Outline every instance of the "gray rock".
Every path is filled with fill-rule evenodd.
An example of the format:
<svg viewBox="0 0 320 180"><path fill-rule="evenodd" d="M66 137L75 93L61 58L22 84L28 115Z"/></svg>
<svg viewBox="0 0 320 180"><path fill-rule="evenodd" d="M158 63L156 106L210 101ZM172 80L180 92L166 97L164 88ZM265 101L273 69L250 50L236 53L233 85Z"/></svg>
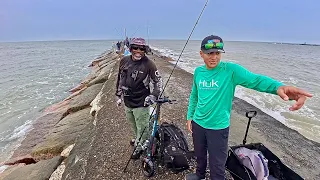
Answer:
<svg viewBox="0 0 320 180"><path fill-rule="evenodd" d="M89 75L80 83L83 84L87 84L95 78L96 78L96 77L98 73L97 70L99 69L94 68L96 69L93 69Z"/></svg>
<svg viewBox="0 0 320 180"><path fill-rule="evenodd" d="M100 91L103 85L103 83L98 83L100 84L96 84L89 87L82 92L81 93L81 94L76 96L71 99L69 106L69 111L73 112L78 111L78 110L83 109L89 106L90 104L94 99Z"/></svg>
<svg viewBox="0 0 320 180"><path fill-rule="evenodd" d="M63 173L65 169L65 165L63 161L52 174L53 175L51 175L49 180L61 180L62 176Z"/></svg>
<svg viewBox="0 0 320 180"><path fill-rule="evenodd" d="M34 156L40 156L43 154L51 154L56 155L62 152L64 148L65 148L74 143L79 134L84 133L84 129L88 124L92 122L93 118L90 114L90 108L86 108L86 109L81 110L74 113L70 114L64 118L57 124L54 127L50 132L49 134L45 136L45 140L34 148L32 154Z"/></svg>
<svg viewBox="0 0 320 180"><path fill-rule="evenodd" d="M57 156L51 159L40 161L38 163L29 165L16 169L3 179L4 180L48 180L57 167L59 166L63 159L61 156Z"/></svg>
<svg viewBox="0 0 320 180"><path fill-rule="evenodd" d="M2 172L0 174L0 180L4 180L4 178L11 174L11 173L17 169L18 169L25 166L25 164L23 163L19 163L21 164L16 164L8 167Z"/></svg>
<svg viewBox="0 0 320 180"><path fill-rule="evenodd" d="M101 70L98 76L94 79L88 83L88 86L92 86L92 85L105 82L107 80L111 70L114 66L115 62L109 64L108 65L101 69Z"/></svg>
<svg viewBox="0 0 320 180"><path fill-rule="evenodd" d="M50 132L50 131L54 126L56 124L63 118L63 114L68 110L66 108L65 111L50 112L50 113L45 114L37 119L33 124L33 128L31 131L22 142L20 147L16 150L11 158L14 158L26 155L31 153L33 148L38 144L43 142L44 140L44 136Z"/></svg>
<svg viewBox="0 0 320 180"><path fill-rule="evenodd" d="M82 84L87 84L98 76L98 75L105 66L109 66L110 63L116 62L119 57L118 55L114 54L111 55L102 57L101 57L97 59L90 65L88 66L93 67L91 72L90 73L82 82Z"/></svg>
<svg viewBox="0 0 320 180"><path fill-rule="evenodd" d="M114 61L120 57L117 55L114 55L110 56L105 57L105 59L104 59L101 61L100 61L98 65L101 66L109 62Z"/></svg>
<svg viewBox="0 0 320 180"><path fill-rule="evenodd" d="M62 178L64 180L85 179L87 171L86 170L87 162L87 158L88 160L92 150L92 142L95 138L96 134L95 126L91 123L85 128L84 132L88 132L80 135L78 139L76 141L75 145L71 151L68 158L66 160L66 165Z"/></svg>

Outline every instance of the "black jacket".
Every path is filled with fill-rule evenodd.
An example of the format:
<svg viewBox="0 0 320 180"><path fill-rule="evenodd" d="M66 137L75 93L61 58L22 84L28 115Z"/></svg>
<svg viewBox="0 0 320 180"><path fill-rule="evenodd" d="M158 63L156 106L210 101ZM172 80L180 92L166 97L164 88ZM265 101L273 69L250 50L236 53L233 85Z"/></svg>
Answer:
<svg viewBox="0 0 320 180"><path fill-rule="evenodd" d="M116 96L123 96L124 102L126 106L131 108L142 107L144 106L144 101L147 96L151 94L158 98L162 89L162 79L157 69L155 64L145 56L140 60L133 61L131 56L124 56L120 61L118 76L116 87ZM150 84L154 85L150 87ZM151 93L151 87L153 88Z"/></svg>

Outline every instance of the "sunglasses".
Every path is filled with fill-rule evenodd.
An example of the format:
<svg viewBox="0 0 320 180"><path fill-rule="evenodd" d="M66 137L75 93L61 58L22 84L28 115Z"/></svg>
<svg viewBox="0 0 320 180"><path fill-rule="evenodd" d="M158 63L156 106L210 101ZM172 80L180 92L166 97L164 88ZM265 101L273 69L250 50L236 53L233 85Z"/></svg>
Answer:
<svg viewBox="0 0 320 180"><path fill-rule="evenodd" d="M224 43L219 43L211 42L213 43L208 43L203 45L203 46L206 50L215 48L219 49L223 49Z"/></svg>
<svg viewBox="0 0 320 180"><path fill-rule="evenodd" d="M146 51L146 48L143 46L137 46L133 45L130 47L134 50L136 50L140 49L142 51Z"/></svg>

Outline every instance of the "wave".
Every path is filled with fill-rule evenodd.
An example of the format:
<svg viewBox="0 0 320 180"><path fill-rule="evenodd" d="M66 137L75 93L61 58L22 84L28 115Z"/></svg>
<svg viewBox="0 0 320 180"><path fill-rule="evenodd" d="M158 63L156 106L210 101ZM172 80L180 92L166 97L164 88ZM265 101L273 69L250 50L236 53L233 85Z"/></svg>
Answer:
<svg viewBox="0 0 320 180"><path fill-rule="evenodd" d="M175 53L173 50L165 48L158 48L154 46L150 46L151 48L157 51L162 55L168 57L169 57L176 61L177 59L178 61L179 55L180 54Z"/></svg>
<svg viewBox="0 0 320 180"><path fill-rule="evenodd" d="M0 174L10 166L4 165L2 166L0 166Z"/></svg>
<svg viewBox="0 0 320 180"><path fill-rule="evenodd" d="M15 140L19 138L24 137L24 135L28 132L31 127L31 121L26 121L24 124L14 129L13 132L10 133L4 137L2 137L0 138L0 142L6 141L9 142Z"/></svg>

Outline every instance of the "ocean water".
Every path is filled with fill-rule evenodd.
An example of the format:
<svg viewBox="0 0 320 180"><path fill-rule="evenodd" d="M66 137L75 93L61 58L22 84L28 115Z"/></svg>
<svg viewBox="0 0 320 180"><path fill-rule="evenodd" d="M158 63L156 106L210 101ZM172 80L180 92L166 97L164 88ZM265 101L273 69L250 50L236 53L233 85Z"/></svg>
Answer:
<svg viewBox="0 0 320 180"><path fill-rule="evenodd" d="M112 41L52 41L45 42L0 43L0 162L4 161L10 157L14 149L19 146L28 131L32 128L30 123L40 115L42 110L50 105L60 101L70 95L68 91L82 81L90 71L89 65L93 59L112 47ZM306 137L320 143L320 100L319 96L320 88L319 73L320 63L320 47L250 42L225 42L225 49L227 53L223 55L225 60L239 63L254 72L268 75L289 85L298 86L313 93L314 97L310 99L302 109L296 112L290 112L288 109L291 103L284 102L278 97L239 87L236 91L236 96L245 100L266 112L289 127L297 130ZM203 63L199 55L199 47L200 41L190 41L187 46L178 65L192 74L194 68ZM159 51L164 55L177 59L186 41L168 40L150 40L151 47Z"/></svg>
<svg viewBox="0 0 320 180"><path fill-rule="evenodd" d="M106 50L111 48L112 41L58 41L54 42L32 42L10 43L0 43L0 162L7 160L11 156L13 151L21 142L27 133L31 128L31 122L39 116L42 110L50 105L60 101L70 95L68 91L79 83L90 71L89 65L93 59L101 54Z"/></svg>
<svg viewBox="0 0 320 180"><path fill-rule="evenodd" d="M289 108L294 102L284 102L280 97L266 93L262 93L249 89L237 86L235 96L240 98L246 101L262 110L287 126L296 130L303 135L308 138L315 141L320 142L320 70L320 46L306 46L274 43L252 42L225 42L225 53L222 58L225 61L229 61L237 63L245 67L252 72L259 74L263 74L278 80L288 85L296 86L312 93L313 97L307 100L304 107L298 111L293 112L289 111ZM197 66L205 64L199 54L200 45L201 41L190 41L187 45L177 65L191 73L192 73ZM163 55L171 57L175 60L177 60L186 41L155 40L150 42L151 47L158 51Z"/></svg>

